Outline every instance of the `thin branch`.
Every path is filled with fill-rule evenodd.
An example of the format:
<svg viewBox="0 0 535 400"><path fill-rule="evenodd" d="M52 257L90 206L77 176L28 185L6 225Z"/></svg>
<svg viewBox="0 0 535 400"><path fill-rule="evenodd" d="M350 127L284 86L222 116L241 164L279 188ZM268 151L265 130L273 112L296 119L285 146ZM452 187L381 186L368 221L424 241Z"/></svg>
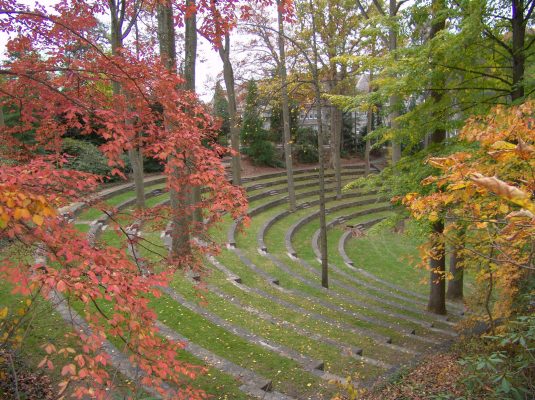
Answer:
<svg viewBox="0 0 535 400"><path fill-rule="evenodd" d="M8 350L7 354L10 361L10 367L12 371L14 379L14 384L15 396L17 400L20 400L20 396L18 388L18 377L16 371L11 353Z"/></svg>
<svg viewBox="0 0 535 400"><path fill-rule="evenodd" d="M356 0L356 3L359 9L362 13L366 19L368 19L370 18L368 14L362 5L363 4L359 1L361 0Z"/></svg>
<svg viewBox="0 0 535 400"><path fill-rule="evenodd" d="M500 39L493 34L489 29L485 27L484 29L484 33L490 38L500 45L502 47L512 56L514 56L514 54L513 49Z"/></svg>
<svg viewBox="0 0 535 400"><path fill-rule="evenodd" d="M454 66L446 65L438 63L431 63L432 65L439 66L444 68L456 70L464 72L472 73L476 74L500 81L508 85L508 86L512 86L512 83L505 79L498 76L487 73L480 71Z"/></svg>
<svg viewBox="0 0 535 400"><path fill-rule="evenodd" d="M408 2L408 0L402 0L398 2L395 8L395 14L397 14L400 8L404 3Z"/></svg>
<svg viewBox="0 0 535 400"><path fill-rule="evenodd" d="M378 0L373 0L373 2L380 14L385 15L385 12L380 4Z"/></svg>
<svg viewBox="0 0 535 400"><path fill-rule="evenodd" d="M530 6L529 5L529 9L526 14L526 15L523 20L523 24L526 24L530 19L535 7L535 0L532 0Z"/></svg>

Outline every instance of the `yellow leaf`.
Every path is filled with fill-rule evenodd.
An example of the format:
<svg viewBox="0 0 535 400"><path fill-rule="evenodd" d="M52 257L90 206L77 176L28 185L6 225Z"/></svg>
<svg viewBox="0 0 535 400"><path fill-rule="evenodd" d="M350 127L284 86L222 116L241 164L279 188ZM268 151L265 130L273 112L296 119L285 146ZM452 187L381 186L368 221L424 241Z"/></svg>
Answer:
<svg viewBox="0 0 535 400"><path fill-rule="evenodd" d="M453 183L448 186L448 190L456 190L461 189L465 187L466 187L466 183L464 181L461 181Z"/></svg>
<svg viewBox="0 0 535 400"><path fill-rule="evenodd" d="M514 150L516 147L516 145L505 141L496 141L496 142L492 144L491 148L495 150Z"/></svg>
<svg viewBox="0 0 535 400"><path fill-rule="evenodd" d="M36 225L41 226L43 224L44 220L42 216L38 214L35 214L32 218L32 220Z"/></svg>
<svg viewBox="0 0 535 400"><path fill-rule="evenodd" d="M436 211L432 211L429 215L428 217L429 221L434 222L438 220L438 215Z"/></svg>
<svg viewBox="0 0 535 400"><path fill-rule="evenodd" d="M499 205L498 209L500 213L504 214L509 212L509 208L505 203L504 205L503 203Z"/></svg>
<svg viewBox="0 0 535 400"><path fill-rule="evenodd" d="M5 319L7 316L8 312L8 308L6 307L5 307L0 310L0 319Z"/></svg>

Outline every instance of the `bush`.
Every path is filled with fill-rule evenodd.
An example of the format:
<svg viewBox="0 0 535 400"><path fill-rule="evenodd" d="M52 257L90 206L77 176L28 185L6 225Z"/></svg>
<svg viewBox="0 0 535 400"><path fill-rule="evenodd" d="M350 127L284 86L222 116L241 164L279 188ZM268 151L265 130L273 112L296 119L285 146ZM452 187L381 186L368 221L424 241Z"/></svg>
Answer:
<svg viewBox="0 0 535 400"><path fill-rule="evenodd" d="M304 129L300 128L302 129L298 129L296 143L294 147L294 151L298 162L305 163L313 163L318 162L319 157L317 140L317 136L316 132L309 128Z"/></svg>
<svg viewBox="0 0 535 400"><path fill-rule="evenodd" d="M110 181L120 179L116 176L111 176L112 167L108 166L108 160L98 148L98 147L89 142L70 138L65 138L63 142L63 151L71 156L63 168L76 170L95 174L106 178ZM125 173L129 168L129 164L127 161L127 157L125 157Z"/></svg>
<svg viewBox="0 0 535 400"><path fill-rule="evenodd" d="M248 155L251 159L254 165L265 166L278 167L282 167L283 163L278 159L277 159L274 146L270 141L261 139L255 141L251 143L249 147L243 149L243 152Z"/></svg>
<svg viewBox="0 0 535 400"><path fill-rule="evenodd" d="M494 399L532 399L535 392L535 316L520 316L514 321L508 324L506 331L497 335L483 338L485 348L472 351L473 355L464 358L461 362L468 372L464 382L470 394L477 398Z"/></svg>

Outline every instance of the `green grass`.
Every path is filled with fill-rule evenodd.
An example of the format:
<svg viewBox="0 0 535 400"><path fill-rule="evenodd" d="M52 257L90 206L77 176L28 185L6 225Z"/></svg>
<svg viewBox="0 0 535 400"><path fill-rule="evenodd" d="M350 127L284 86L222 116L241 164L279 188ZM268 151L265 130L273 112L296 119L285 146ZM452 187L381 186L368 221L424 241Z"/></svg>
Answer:
<svg viewBox="0 0 535 400"><path fill-rule="evenodd" d="M94 220L98 218L102 215L102 209L112 208L125 201L134 197L135 193L134 189L126 192L116 195L104 201L99 205L89 208L85 210L79 215L77 219L83 221L90 221ZM157 184L145 188L145 194L153 190L165 188L165 184ZM151 199L147 199L147 203L148 201Z"/></svg>
<svg viewBox="0 0 535 400"><path fill-rule="evenodd" d="M298 334L292 330L281 325L276 325L258 318L252 314L233 305L208 291L202 294L206 301L206 308L232 324L240 326L258 335L278 343L319 360L325 361L326 365L326 370L336 374L344 375L353 371L358 370L361 375L371 376L379 371L373 368L370 370L364 370L361 362L347 356L341 356L340 350L330 345L324 344ZM173 287L192 302L198 301L197 293L189 283L180 278L173 281Z"/></svg>
<svg viewBox="0 0 535 400"><path fill-rule="evenodd" d="M394 233L389 228L384 228L362 237L349 239L346 246L346 252L349 258L354 262L355 266L359 267L385 280L405 288L424 294L426 294L428 289L427 285L428 273L420 269L414 268L411 264L410 259L419 260L418 247L421 243L420 241L403 234Z"/></svg>
<svg viewBox="0 0 535 400"><path fill-rule="evenodd" d="M348 332L343 328L310 318L305 314L312 312L358 327L369 329L394 338L394 342L413 346L391 329L360 321L344 313L330 309L314 301L315 298L394 324L398 322L407 327L411 324L361 307L301 282L294 275L299 274L312 281L319 282L319 277L286 256L284 237L287 229L300 218L318 209L313 207L293 213L271 227L265 239L268 250L286 264L292 273L282 271L268 259L257 252L257 232L268 218L287 209L287 203L272 208L254 217L249 227L244 228L244 233L236 236L237 245L257 267L280 280L282 287L296 293L281 291L267 284L262 277L255 274L231 250L223 249L217 258L229 269L243 280L243 290L225 279L222 273L208 266L209 273L203 280L235 298L246 307L253 307L276 318L341 342L364 348L365 355L394 364L402 360L407 360L408 356L389 349L368 338ZM299 397L320 394L331 395L331 391L319 378L306 372L295 362L245 340L213 324L167 297L152 300L161 320L171 328L211 351L261 375L274 380L275 389ZM381 372L350 357L340 355L339 349L299 334L289 327L278 326L224 300L214 293L204 293L209 311L234 324L272 341L326 362L326 369L343 377L357 371L364 378L375 376ZM354 260L356 264L383 278L390 273L394 283L413 290L416 280L400 271L389 271L391 263L384 263L385 251L378 248L373 250L384 258L374 257L368 249L364 253L377 264L368 267L367 260ZM211 369L211 375L201 377L195 384L213 394L220 393L228 398L245 398L231 377ZM294 237L294 246L300 256L320 271L310 241L319 223L315 219L301 228ZM389 309L388 305L367 298L368 289L349 280L344 276L330 271L332 276L361 290L360 294L344 288L334 287L337 293ZM335 228L330 231L328 237L330 261L346 272L350 273L337 251L338 241L343 229ZM189 282L178 276L171 285L190 301L196 301L198 294ZM226 215L218 226L209 231L220 244L227 242L227 229L232 222ZM296 311L271 301L259 294L247 291L248 286L259 289L273 296L303 308L305 312ZM101 241L113 246L121 246L125 239L109 228L101 235ZM249 209L285 197L286 192L273 196L266 196L249 204ZM394 255L409 254L406 250L412 245L401 241L388 248ZM144 237L152 241L151 247L156 250L161 243L158 231L151 233L144 230ZM248 192L249 196L260 193L285 188L285 183ZM169 195L163 194L147 200L147 206L152 207ZM328 206L372 198L368 196L330 202ZM245 184L250 186L284 179L284 176L264 180L260 179ZM118 204L134 194L130 192L108 199ZM354 207L329 214L328 219L355 211ZM390 244L390 236L386 234L376 241ZM351 239L347 248L349 257L354 241L370 238ZM364 210L377 207L379 203L357 207ZM157 262L157 258L146 251L142 251L143 255ZM298 201L301 202L316 200L318 196L314 195ZM312 191L315 187L307 187L296 192L301 193ZM396 274L404 275L406 281L399 283ZM355 218L355 222L369 220L370 216ZM373 217L391 214L387 211L373 214ZM79 230L87 231L88 225L78 225ZM395 310L401 314L413 315L403 310ZM375 268L383 270L383 275L377 274ZM182 355L199 363L193 356ZM304 184L309 181L297 181L296 185ZM300 297L301 292L312 299ZM381 285L370 280L376 287ZM327 188L334 189L334 183Z"/></svg>
<svg viewBox="0 0 535 400"><path fill-rule="evenodd" d="M326 393L326 386L315 376L302 370L296 362L266 350L239 337L212 323L177 303L165 295L158 299L154 299L151 303L157 311L160 320L168 326L203 347L223 357L274 381L275 389L287 393L291 393L299 387L299 393L303 396L322 393Z"/></svg>

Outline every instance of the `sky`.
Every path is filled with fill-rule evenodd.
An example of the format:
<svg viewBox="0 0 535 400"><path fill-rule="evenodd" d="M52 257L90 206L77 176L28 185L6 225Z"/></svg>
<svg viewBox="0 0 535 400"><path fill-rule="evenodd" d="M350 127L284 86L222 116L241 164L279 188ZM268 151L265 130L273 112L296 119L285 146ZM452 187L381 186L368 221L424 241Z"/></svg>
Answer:
<svg viewBox="0 0 535 400"><path fill-rule="evenodd" d="M199 36L198 41L198 54L196 66L196 88L199 96L203 101L208 103L212 100L215 83L222 70L222 63L216 50L203 38ZM5 47L7 43L8 37L4 32L0 32L0 62L6 58L5 51ZM21 3L31 6L37 3L47 6L51 6L57 2L56 0L41 0L37 1L23 0L17 0ZM102 16L102 21L106 21L106 17Z"/></svg>

